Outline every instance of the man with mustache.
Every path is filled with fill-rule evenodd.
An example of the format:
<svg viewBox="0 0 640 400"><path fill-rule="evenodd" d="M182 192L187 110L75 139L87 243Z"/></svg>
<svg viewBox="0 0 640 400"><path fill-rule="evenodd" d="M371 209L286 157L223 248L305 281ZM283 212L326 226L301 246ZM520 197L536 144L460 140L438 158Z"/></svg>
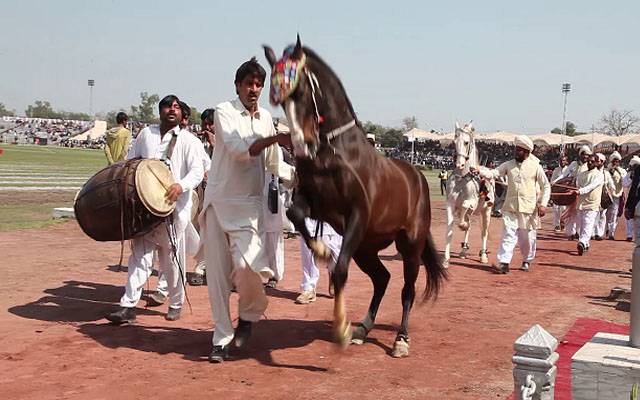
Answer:
<svg viewBox="0 0 640 400"><path fill-rule="evenodd" d="M169 307L165 319L173 321L179 319L184 298L184 284L179 269L185 268L184 243L184 231L191 216L191 190L199 184L204 174L202 160L199 156L202 145L195 136L181 129L179 125L182 118L182 111L177 97L169 94L159 102L160 124L149 126L141 130L129 152L128 159L140 157L150 159L162 159L169 165L175 181L166 191L166 197L171 201L176 202L176 208L172 215L175 237L170 237L168 226L164 223L145 235L131 240L132 252L128 262L128 276L125 288L125 292L120 301L121 309L105 317L114 324L133 322L136 318L135 307L140 299L143 287L152 272L154 251L158 250L159 270L166 275L169 297ZM173 254L173 243L177 254ZM180 265L175 262L178 258Z"/></svg>
<svg viewBox="0 0 640 400"><path fill-rule="evenodd" d="M265 170L286 180L292 180L292 169L284 166L280 145L291 146L290 135L276 133L271 116L268 111L258 105L258 100L264 85L267 71L253 58L237 68L234 83L238 97L234 100L221 103L215 109L214 120L216 139L203 207L204 216L201 230L205 246L205 259L207 267L207 283L215 329L212 341L213 349L209 357L210 362L219 363L228 358L230 344L235 338L235 346L240 347L247 341L251 333L252 324L260 320L267 307L267 300L262 281L274 277L264 247L266 239L263 210L265 179ZM229 296L234 285L238 294L238 325L234 332L230 313Z"/></svg>
<svg viewBox="0 0 640 400"><path fill-rule="evenodd" d="M603 174L597 167L599 163L597 155L591 155L587 162L587 170L579 173L576 179L576 185L579 189L572 192L578 197L577 204L577 212L579 232L579 237L577 247L578 255L582 256L589 248L590 244L590 239L594 232L594 227L600 206L604 180Z"/></svg>
<svg viewBox="0 0 640 400"><path fill-rule="evenodd" d="M620 166L621 156L618 151L614 151L609 157L609 173L613 182L614 189L612 193L612 203L607 210L606 217L608 240L615 240L615 233L617 229L619 208L624 191L623 182L624 179L627 174L626 170Z"/></svg>
<svg viewBox="0 0 640 400"><path fill-rule="evenodd" d="M579 159L574 161L567 167L565 171L555 178L551 183L555 183L560 180L570 176L577 179L578 174L587 170L587 165L589 158L593 153L588 145L583 145L579 151ZM578 240L578 229L577 222L578 218L576 208L570 208L565 227L566 234L570 240Z"/></svg>
<svg viewBox="0 0 640 400"><path fill-rule="evenodd" d="M497 256L499 265L494 267L495 272L505 274L509 272L509 267L516 244L518 244L523 257L521 270L528 271L535 256L536 249L537 231L540 224L539 218L544 216L550 195L550 185L538 158L531 154L534 148L532 140L523 134L514 138L514 159L504 163L492 170L481 169L481 175L488 179L507 178L507 186L504 204L502 208L503 220L503 234ZM537 187L542 190L538 196Z"/></svg>
<svg viewBox="0 0 640 400"><path fill-rule="evenodd" d="M562 232L561 214L566 210L566 206L557 205L553 204L553 212L554 232ZM561 176L567 170L568 166L568 159L566 155L561 155L559 162L559 166L555 168L552 174L551 179L552 182L555 182L559 176Z"/></svg>

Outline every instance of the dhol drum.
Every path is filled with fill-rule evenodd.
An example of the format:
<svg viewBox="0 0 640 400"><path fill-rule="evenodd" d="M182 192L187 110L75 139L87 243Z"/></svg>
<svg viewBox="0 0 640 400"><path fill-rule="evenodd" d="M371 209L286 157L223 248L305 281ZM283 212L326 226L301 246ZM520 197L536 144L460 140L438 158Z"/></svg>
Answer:
<svg viewBox="0 0 640 400"><path fill-rule="evenodd" d="M567 206L573 204L576 200L577 196L570 191L578 188L575 187L575 179L572 177L566 177L551 185L551 198L552 202L556 205L563 206Z"/></svg>
<svg viewBox="0 0 640 400"><path fill-rule="evenodd" d="M98 241L115 241L126 240L146 234L163 222L175 210L175 203L169 201L165 195L167 189L174 181L172 174L163 161L139 158L116 163L98 172L87 181L76 196L74 207L76 218L83 231L90 237Z"/></svg>

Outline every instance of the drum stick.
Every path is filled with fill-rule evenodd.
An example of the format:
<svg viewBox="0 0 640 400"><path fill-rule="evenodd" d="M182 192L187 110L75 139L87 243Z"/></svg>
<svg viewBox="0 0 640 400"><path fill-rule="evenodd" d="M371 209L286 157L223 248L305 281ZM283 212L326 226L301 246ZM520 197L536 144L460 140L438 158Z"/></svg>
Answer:
<svg viewBox="0 0 640 400"><path fill-rule="evenodd" d="M169 187L154 170L148 165L147 166L147 167L157 179L162 185L165 190L168 190L169 188Z"/></svg>
<svg viewBox="0 0 640 400"><path fill-rule="evenodd" d="M157 179L160 182L164 189L168 191L169 189L169 187L154 170L149 166L147 166L147 167ZM172 203L171 201L169 204Z"/></svg>

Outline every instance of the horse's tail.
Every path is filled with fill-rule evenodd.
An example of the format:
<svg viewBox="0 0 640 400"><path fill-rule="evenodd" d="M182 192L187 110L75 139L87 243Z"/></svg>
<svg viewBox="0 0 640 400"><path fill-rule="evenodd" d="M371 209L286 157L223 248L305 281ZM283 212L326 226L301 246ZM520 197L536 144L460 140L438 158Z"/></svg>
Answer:
<svg viewBox="0 0 640 400"><path fill-rule="evenodd" d="M427 279L425 291L423 295L423 303L431 299L436 300L444 280L448 279L448 271L443 267L442 258L436 249L431 232L428 232L422 256L422 260L424 264L427 276Z"/></svg>

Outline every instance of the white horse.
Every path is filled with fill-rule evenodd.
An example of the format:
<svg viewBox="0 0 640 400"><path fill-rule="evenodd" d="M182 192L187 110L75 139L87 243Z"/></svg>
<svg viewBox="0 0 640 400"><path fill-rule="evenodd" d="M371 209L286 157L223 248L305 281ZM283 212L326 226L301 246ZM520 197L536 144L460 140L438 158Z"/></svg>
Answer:
<svg viewBox="0 0 640 400"><path fill-rule="evenodd" d="M462 129L456 121L454 143L456 152L455 159L455 169L447 181L446 200L447 222L447 237L444 260L445 266L449 266L450 248L453 236L454 224L454 219L457 215L460 219L458 226L465 234L464 240L461 245L460 257L465 259L469 246L468 241L471 216L475 210L479 208L482 219L482 248L479 254L481 263L488 263L487 248L487 242L493 196L493 187L489 184L485 185L489 193L481 193L481 181L477 175L470 173L471 169L479 169L478 155L475 144L472 122L467 123Z"/></svg>

